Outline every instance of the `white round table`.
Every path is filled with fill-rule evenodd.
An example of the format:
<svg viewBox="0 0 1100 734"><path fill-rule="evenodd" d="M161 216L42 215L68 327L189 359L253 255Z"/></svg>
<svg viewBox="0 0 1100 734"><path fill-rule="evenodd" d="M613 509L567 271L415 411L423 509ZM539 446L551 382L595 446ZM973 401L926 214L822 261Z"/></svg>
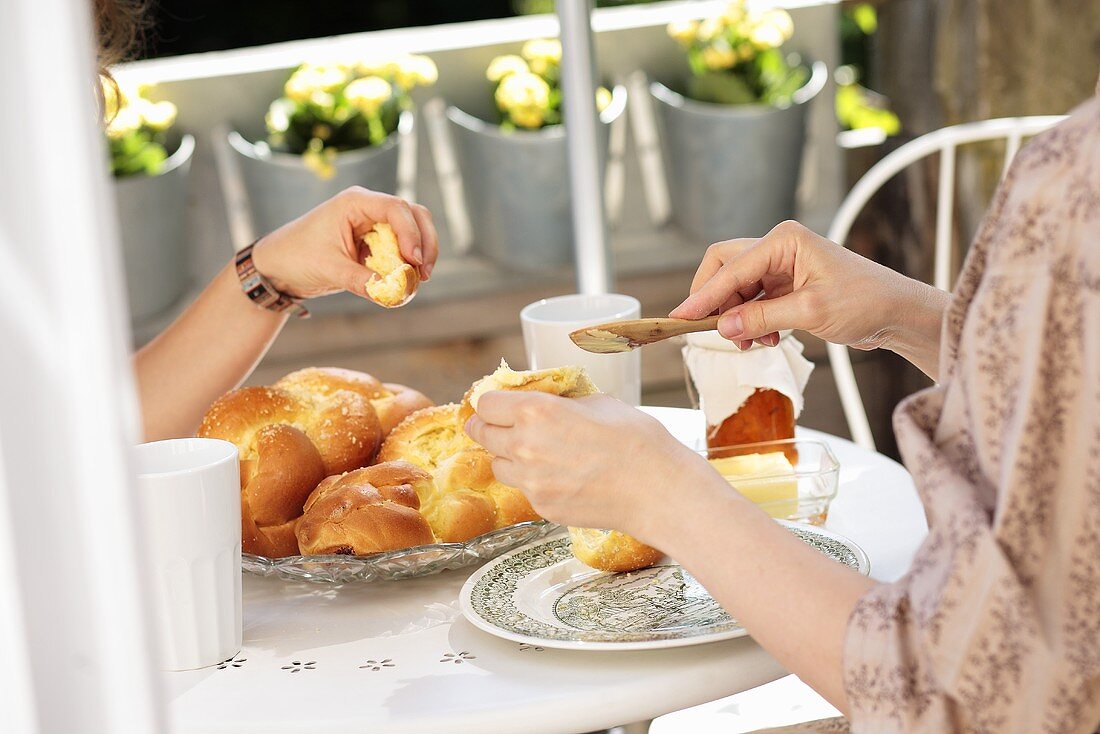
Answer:
<svg viewBox="0 0 1100 734"><path fill-rule="evenodd" d="M676 649L636 652L557 651L500 640L475 628L459 615L457 600L459 590L472 568L412 580L329 587L246 575L244 586L244 648L233 660L213 668L166 674L174 730L180 734L301 732L399 734L514 732L557 734L588 731L639 721L737 693L779 678L786 672L749 638ZM925 518L908 473L897 462L826 434L800 429L800 436L827 440L841 462L840 490L826 526L854 540L867 551L875 578L892 581L904 572L926 531ZM701 413L684 409L649 408L679 439L696 446L703 430Z"/></svg>

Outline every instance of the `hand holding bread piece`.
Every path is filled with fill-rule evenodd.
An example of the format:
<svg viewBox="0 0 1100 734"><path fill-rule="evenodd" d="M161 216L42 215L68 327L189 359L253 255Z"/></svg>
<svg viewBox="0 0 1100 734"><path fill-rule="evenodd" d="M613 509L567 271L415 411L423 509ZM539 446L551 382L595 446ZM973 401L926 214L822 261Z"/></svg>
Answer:
<svg viewBox="0 0 1100 734"><path fill-rule="evenodd" d="M397 239L391 226L383 221L375 225L372 231L366 234L364 241L370 251L363 264L373 272L365 286L367 296L377 303L388 308L393 308L401 306L408 302L416 292L420 279L417 269L405 261L401 254Z"/></svg>
<svg viewBox="0 0 1100 734"><path fill-rule="evenodd" d="M459 415L465 421L474 416L481 398L488 393L495 391L533 391L571 398L585 397L599 392L583 368L572 366L533 371L514 371L503 361L494 373L476 382L465 395ZM655 564L664 554L622 532L570 527L569 530L575 556L584 563L599 570L620 572L640 569ZM515 457L503 457L511 460Z"/></svg>
<svg viewBox="0 0 1100 734"><path fill-rule="evenodd" d="M503 358L497 369L491 374L475 382L464 396L460 412L460 419L464 424L476 412L478 401L483 394L496 390L523 391L537 391L569 398L586 396L600 392L583 368L572 366L541 370L523 371L512 370Z"/></svg>

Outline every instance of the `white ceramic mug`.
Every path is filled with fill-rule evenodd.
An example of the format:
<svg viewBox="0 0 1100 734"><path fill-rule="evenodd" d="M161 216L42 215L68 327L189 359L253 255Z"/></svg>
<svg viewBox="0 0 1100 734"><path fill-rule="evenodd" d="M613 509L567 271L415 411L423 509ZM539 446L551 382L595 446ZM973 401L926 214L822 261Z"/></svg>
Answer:
<svg viewBox="0 0 1100 734"><path fill-rule="evenodd" d="M238 451L232 443L214 439L192 438L159 441L135 446L132 457L137 474L138 499L145 540L144 555L149 572L155 627L161 655L161 667L168 670L187 670L213 665L234 656L242 647L241 526Z"/></svg>
<svg viewBox="0 0 1100 734"><path fill-rule="evenodd" d="M633 297L616 294L593 295L573 294L546 299L530 304L521 311L521 321L529 369L541 369L572 365L583 366L600 390L636 407L641 401L640 351L606 355L587 352L577 347L569 338L570 332L584 327L608 322L640 318L640 302Z"/></svg>

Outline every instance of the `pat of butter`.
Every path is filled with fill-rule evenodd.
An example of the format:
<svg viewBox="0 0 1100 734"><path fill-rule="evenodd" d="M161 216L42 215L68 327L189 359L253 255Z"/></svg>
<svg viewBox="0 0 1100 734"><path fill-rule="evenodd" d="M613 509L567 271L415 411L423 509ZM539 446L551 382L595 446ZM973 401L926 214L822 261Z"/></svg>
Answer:
<svg viewBox="0 0 1100 734"><path fill-rule="evenodd" d="M787 518L796 514L798 509L798 487L793 468L783 451L764 454L756 453L708 460L711 464L735 489L770 515L777 518Z"/></svg>

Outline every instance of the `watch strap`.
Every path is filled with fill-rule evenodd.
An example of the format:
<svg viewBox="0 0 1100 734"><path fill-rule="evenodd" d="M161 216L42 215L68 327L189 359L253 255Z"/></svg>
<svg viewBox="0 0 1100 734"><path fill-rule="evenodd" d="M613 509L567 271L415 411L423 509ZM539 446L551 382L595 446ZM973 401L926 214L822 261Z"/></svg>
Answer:
<svg viewBox="0 0 1100 734"><path fill-rule="evenodd" d="M243 291L248 298L259 307L276 312L288 311L300 318L309 318L309 313L299 300L281 292L265 277L255 269L252 257L253 249L258 240L238 252L235 257L236 270Z"/></svg>

